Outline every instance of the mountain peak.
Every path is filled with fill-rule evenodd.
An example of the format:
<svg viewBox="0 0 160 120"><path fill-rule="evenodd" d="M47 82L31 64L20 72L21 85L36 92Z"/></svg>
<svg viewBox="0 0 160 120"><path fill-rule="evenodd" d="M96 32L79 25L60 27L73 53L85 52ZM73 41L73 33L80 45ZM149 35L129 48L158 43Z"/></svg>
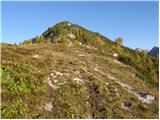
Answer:
<svg viewBox="0 0 160 120"><path fill-rule="evenodd" d="M59 42L65 41L74 42L80 42L84 44L88 44L93 46L97 46L106 44L107 41L110 41L106 38L105 38L99 34L96 33L86 29L76 24L74 24L68 21L62 21L64 22L57 23L57 24L53 26L48 28L43 34L44 38L48 40L52 40L50 41L54 42L58 41Z"/></svg>
<svg viewBox="0 0 160 120"><path fill-rule="evenodd" d="M159 54L159 47L155 46L149 51L149 55L154 56L160 55Z"/></svg>
<svg viewBox="0 0 160 120"><path fill-rule="evenodd" d="M51 27L51 28L54 27L59 27L63 28L64 27L68 27L74 25L69 21L63 21L61 22L60 22Z"/></svg>

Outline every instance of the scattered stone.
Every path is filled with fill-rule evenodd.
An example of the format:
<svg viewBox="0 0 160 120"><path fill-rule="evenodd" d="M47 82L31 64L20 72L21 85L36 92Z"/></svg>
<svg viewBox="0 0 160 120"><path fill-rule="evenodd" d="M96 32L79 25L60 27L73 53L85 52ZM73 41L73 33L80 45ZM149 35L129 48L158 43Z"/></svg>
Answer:
<svg viewBox="0 0 160 120"><path fill-rule="evenodd" d="M64 83L58 83L58 85L64 85Z"/></svg>
<svg viewBox="0 0 160 120"><path fill-rule="evenodd" d="M108 86L109 86L109 83L104 83Z"/></svg>
<svg viewBox="0 0 160 120"><path fill-rule="evenodd" d="M49 111L49 112L53 110L54 106L53 107L52 102L50 102L46 104L44 108L45 110Z"/></svg>
<svg viewBox="0 0 160 120"><path fill-rule="evenodd" d="M86 104L89 104L88 100L87 102L86 100Z"/></svg>
<svg viewBox="0 0 160 120"><path fill-rule="evenodd" d="M77 76L80 78L82 78L82 76L80 75Z"/></svg>
<svg viewBox="0 0 160 120"><path fill-rule="evenodd" d="M58 89L60 87L53 85L53 84L51 80L49 78L48 81L49 86L50 86L54 89Z"/></svg>
<svg viewBox="0 0 160 120"><path fill-rule="evenodd" d="M116 53L113 54L114 57L118 57L118 54Z"/></svg>
<svg viewBox="0 0 160 120"><path fill-rule="evenodd" d="M81 79L76 77L77 78L72 79L78 83L83 83L85 82Z"/></svg>
<svg viewBox="0 0 160 120"><path fill-rule="evenodd" d="M54 79L56 79L58 77L55 75L51 77Z"/></svg>
<svg viewBox="0 0 160 120"><path fill-rule="evenodd" d="M118 91L117 88L110 88L110 92L115 93L119 92Z"/></svg>
<svg viewBox="0 0 160 120"><path fill-rule="evenodd" d="M99 69L98 68L94 68L95 71L99 71Z"/></svg>
<svg viewBox="0 0 160 120"><path fill-rule="evenodd" d="M51 76L53 76L53 73L51 73Z"/></svg>
<svg viewBox="0 0 160 120"><path fill-rule="evenodd" d="M154 96L150 95L147 93L141 93L137 94L139 100L143 103L152 104L154 102L155 98Z"/></svg>
<svg viewBox="0 0 160 120"><path fill-rule="evenodd" d="M93 68L94 70L99 72L101 70L98 69L98 65L91 66L92 70Z"/></svg>
<svg viewBox="0 0 160 120"><path fill-rule="evenodd" d="M35 55L32 55L32 57L37 59L41 57L37 54L33 54Z"/></svg>
<svg viewBox="0 0 160 120"><path fill-rule="evenodd" d="M8 61L4 60L1 60L1 64L7 64Z"/></svg>
<svg viewBox="0 0 160 120"><path fill-rule="evenodd" d="M80 52L76 50L74 52L78 53Z"/></svg>
<svg viewBox="0 0 160 120"><path fill-rule="evenodd" d="M56 71L55 70L56 76L63 76L63 73Z"/></svg>
<svg viewBox="0 0 160 120"><path fill-rule="evenodd" d="M118 92L117 88L115 88L115 92Z"/></svg>
<svg viewBox="0 0 160 120"><path fill-rule="evenodd" d="M54 80L54 83L57 83L58 81L59 80Z"/></svg>
<svg viewBox="0 0 160 120"><path fill-rule="evenodd" d="M56 83L59 85L63 85L67 83L66 81L62 83Z"/></svg>
<svg viewBox="0 0 160 120"><path fill-rule="evenodd" d="M75 71L76 74L80 74L80 72L79 71Z"/></svg>
<svg viewBox="0 0 160 120"><path fill-rule="evenodd" d="M69 32L68 37L73 39L77 37L73 34L71 33L70 33Z"/></svg>
<svg viewBox="0 0 160 120"><path fill-rule="evenodd" d="M82 43L80 41L79 44L80 45L82 46Z"/></svg>
<svg viewBox="0 0 160 120"><path fill-rule="evenodd" d="M82 57L86 57L86 54L79 54L78 56Z"/></svg>
<svg viewBox="0 0 160 120"><path fill-rule="evenodd" d="M122 103L122 108L126 110L128 110L132 109L133 106L131 102L125 101Z"/></svg>
<svg viewBox="0 0 160 120"><path fill-rule="evenodd" d="M90 48L87 44L86 48L89 49Z"/></svg>

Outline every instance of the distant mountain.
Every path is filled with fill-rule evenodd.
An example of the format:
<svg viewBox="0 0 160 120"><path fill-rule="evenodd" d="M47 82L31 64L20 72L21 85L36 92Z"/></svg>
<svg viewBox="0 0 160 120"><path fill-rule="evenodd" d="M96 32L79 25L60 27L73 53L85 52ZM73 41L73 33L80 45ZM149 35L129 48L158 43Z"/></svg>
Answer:
<svg viewBox="0 0 160 120"><path fill-rule="evenodd" d="M3 43L0 43L2 45L13 45L15 44L11 44L2 42Z"/></svg>
<svg viewBox="0 0 160 120"><path fill-rule="evenodd" d="M149 50L140 48L136 48L135 51L138 52L142 52L146 54L147 54Z"/></svg>
<svg viewBox="0 0 160 120"><path fill-rule="evenodd" d="M158 56L159 54L159 47L156 46L154 47L149 51L149 55L154 56Z"/></svg>

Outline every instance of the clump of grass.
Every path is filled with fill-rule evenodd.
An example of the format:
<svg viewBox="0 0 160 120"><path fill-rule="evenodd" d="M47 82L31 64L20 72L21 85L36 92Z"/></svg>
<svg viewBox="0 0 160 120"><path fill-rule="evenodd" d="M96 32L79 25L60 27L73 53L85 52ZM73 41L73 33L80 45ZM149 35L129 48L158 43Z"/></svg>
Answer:
<svg viewBox="0 0 160 120"><path fill-rule="evenodd" d="M1 109L1 114L2 118L8 119L13 118L11 119L16 118L23 118L21 117L26 118L24 117L26 113L27 111L28 113L28 105L20 100L16 100L11 102L6 102L2 104Z"/></svg>
<svg viewBox="0 0 160 120"><path fill-rule="evenodd" d="M55 110L49 115L50 117L53 116L53 118L86 118L86 114L88 109L87 106L85 106L85 103L87 100L87 94L86 87L83 85L77 84L73 82L72 82L67 85L64 86L55 92L54 97L55 98L56 98L53 103L55 107ZM46 115L45 118L48 118ZM83 106L84 106L84 107L80 107Z"/></svg>
<svg viewBox="0 0 160 120"><path fill-rule="evenodd" d="M4 118L26 118L30 117L25 114L30 114L28 111L30 105L33 105L31 104L33 103L29 104L31 100L26 99L37 95L35 94L39 94L40 97L46 90L46 85L41 77L41 75L30 66L26 64L22 63L10 62L6 62L8 63L2 64L1 69L1 88L2 102L1 109L2 113L1 117ZM16 99L18 100L14 101L12 101Z"/></svg>
<svg viewBox="0 0 160 120"><path fill-rule="evenodd" d="M37 84L36 82L36 78L35 74L37 74L30 66L26 64L12 63L7 63L9 64L2 65L1 69L2 79L1 78L2 85L2 89L5 89L7 91L13 93L11 94L28 93L33 92L37 92L39 86L35 85ZM39 83L40 85L42 81L39 81Z"/></svg>

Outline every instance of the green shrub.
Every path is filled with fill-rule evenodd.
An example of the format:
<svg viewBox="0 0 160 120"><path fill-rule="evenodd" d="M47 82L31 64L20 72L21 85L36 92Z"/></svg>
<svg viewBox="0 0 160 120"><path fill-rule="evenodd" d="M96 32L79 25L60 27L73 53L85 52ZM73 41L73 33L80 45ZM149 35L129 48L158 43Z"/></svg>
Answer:
<svg viewBox="0 0 160 120"><path fill-rule="evenodd" d="M45 43L44 37L42 36L37 36L35 39L35 43Z"/></svg>
<svg viewBox="0 0 160 120"><path fill-rule="evenodd" d="M27 44L32 44L32 40L24 40L26 41L22 42L22 45Z"/></svg>
<svg viewBox="0 0 160 120"><path fill-rule="evenodd" d="M123 45L123 39L120 37L119 37L115 40L118 45L121 46Z"/></svg>
<svg viewBox="0 0 160 120"><path fill-rule="evenodd" d="M137 56L135 56L132 54L131 54L127 56L121 55L118 56L118 60L124 63L133 67L137 70L136 75L141 79L146 81L146 83L148 83L150 85L154 86L158 88L158 82L156 82L157 80L157 76L153 76L152 74L157 74L154 72L158 71L158 67L152 67L154 66L152 62L152 59L144 55L144 56L143 58L141 54L141 57L138 57L140 60L137 59Z"/></svg>
<svg viewBox="0 0 160 120"><path fill-rule="evenodd" d="M4 90L10 93L15 94L26 93L33 92L37 92L37 90L40 90L39 87L43 87L43 85L39 80L39 84L42 86L38 86L36 79L37 79L36 76L37 73L33 71L33 69L29 67L29 66L25 64L9 63L5 65L2 65L1 71L2 76L1 80L2 86L2 90Z"/></svg>

